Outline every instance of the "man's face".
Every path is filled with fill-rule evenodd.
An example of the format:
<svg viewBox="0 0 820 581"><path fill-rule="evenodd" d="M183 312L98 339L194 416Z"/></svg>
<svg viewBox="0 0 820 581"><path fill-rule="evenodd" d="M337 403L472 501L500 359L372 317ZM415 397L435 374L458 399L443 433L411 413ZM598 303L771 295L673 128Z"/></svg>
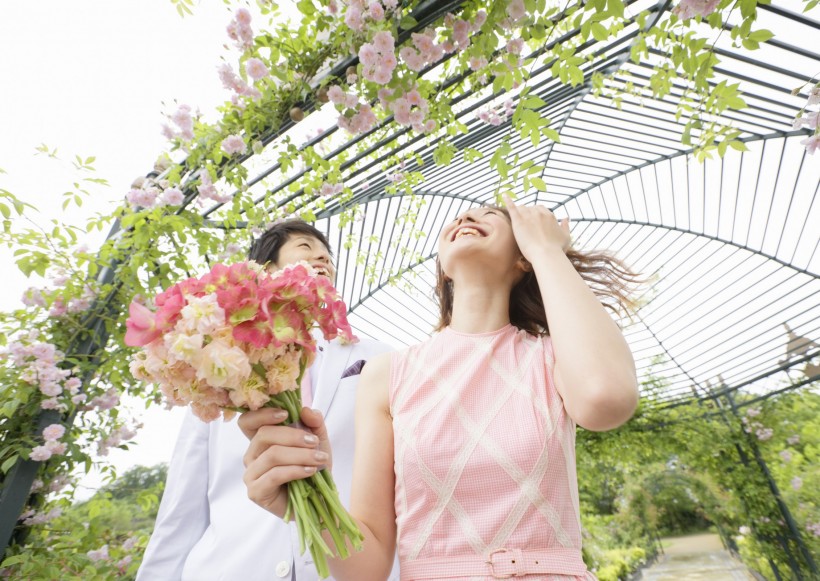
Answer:
<svg viewBox="0 0 820 581"><path fill-rule="evenodd" d="M331 281L335 281L335 271L328 248L319 240L312 236L304 234L292 234L280 249L277 263L271 265L271 270L278 270L296 262L303 261L308 262L321 275L327 276Z"/></svg>

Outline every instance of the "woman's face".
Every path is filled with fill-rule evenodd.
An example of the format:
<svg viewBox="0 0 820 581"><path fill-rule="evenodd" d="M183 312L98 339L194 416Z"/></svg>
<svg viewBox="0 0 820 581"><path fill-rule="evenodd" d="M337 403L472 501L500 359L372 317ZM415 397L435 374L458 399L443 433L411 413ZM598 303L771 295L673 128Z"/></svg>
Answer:
<svg viewBox="0 0 820 581"><path fill-rule="evenodd" d="M335 269L332 262L329 250L320 240L312 236L301 234L292 234L280 249L277 263L272 265L272 270L279 270L291 264L301 261L309 262L320 275L327 276L331 281L335 281Z"/></svg>
<svg viewBox="0 0 820 581"><path fill-rule="evenodd" d="M479 207L465 212L443 228L439 238L439 258L443 272L451 278L456 277L461 268L480 268L485 271L491 271L502 277L511 276L518 279L521 270L515 267L521 256L513 234L511 223L507 215L501 210L490 207Z"/></svg>

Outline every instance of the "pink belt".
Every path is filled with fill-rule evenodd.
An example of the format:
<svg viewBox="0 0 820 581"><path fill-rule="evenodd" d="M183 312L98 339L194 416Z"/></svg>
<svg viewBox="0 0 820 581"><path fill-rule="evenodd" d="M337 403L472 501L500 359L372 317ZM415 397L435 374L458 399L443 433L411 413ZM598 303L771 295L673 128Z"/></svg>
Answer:
<svg viewBox="0 0 820 581"><path fill-rule="evenodd" d="M485 557L474 555L420 559L412 561L401 561L400 567L401 581L408 581L434 579L444 579L458 577L483 576L500 579L536 574L583 576L587 574L587 569L582 559L580 550L567 548L554 548L541 550L499 549L494 550Z"/></svg>

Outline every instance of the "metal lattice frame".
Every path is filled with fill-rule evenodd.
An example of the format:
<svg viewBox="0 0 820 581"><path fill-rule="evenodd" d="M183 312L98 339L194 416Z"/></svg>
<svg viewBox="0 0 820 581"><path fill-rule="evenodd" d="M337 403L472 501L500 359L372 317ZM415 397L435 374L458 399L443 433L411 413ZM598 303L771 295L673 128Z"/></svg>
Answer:
<svg viewBox="0 0 820 581"><path fill-rule="evenodd" d="M655 396L668 405L747 386L760 395L782 389L786 374L792 385L802 385L820 376L811 360L820 350L809 338L820 335L820 255L818 249L820 168L799 143L809 132L792 130L792 121L807 95L791 95L792 89L811 81L820 61L811 41L820 31L820 22L777 5L759 6L761 23L778 35L755 52L735 50L727 34L718 35L714 50L720 61L711 84L739 82L748 108L724 114L739 131L749 150L698 163L691 148L680 144L684 120L675 120L676 103L686 88L680 81L664 99L652 99L647 89L652 69L661 59L656 52L637 65L627 59L639 29L634 23L607 44L588 41L577 53L597 56L583 67L586 84L572 88L555 81L548 72L552 64L538 50L529 86L547 103L541 111L561 133L561 143L532 144L515 138L513 155L545 166L541 176L549 185L548 193L517 192L523 203L539 203L573 219L572 235L578 248L609 248L652 280L633 319L622 322L641 374L659 376L667 386ZM471 148L486 154L477 162L435 166L432 154L438 142L398 131L379 142L423 159L422 165L409 164L405 169L421 171L425 179L410 196L384 193L389 183L381 168L395 150L344 177L357 194L346 206L363 204L363 219L339 228L341 207L331 202L319 212L319 224L338 250L338 285L351 310L354 327L361 333L400 346L426 339L438 318L432 298L437 236L443 224L465 209L493 202L498 177L487 161L511 130L508 124L489 126L476 119L475 110L506 97L481 93L456 95L453 100L469 132L453 143L458 149ZM260 202L272 193L282 205L297 197L282 195L299 174L283 175L276 164L262 165L250 183ZM630 84L636 96L623 95L617 108L610 97L594 97L589 81L594 72L613 73L608 84L614 90ZM361 136L344 141L325 157L350 156L343 170L365 156L354 151ZM659 18L670 5L635 1L628 8L635 14L646 9ZM335 127L308 143L316 146L338 137ZM219 206L204 213L211 222L218 222ZM572 31L550 43L564 42L580 32ZM455 80L442 81L443 91ZM415 226L404 219L415 216Z"/></svg>

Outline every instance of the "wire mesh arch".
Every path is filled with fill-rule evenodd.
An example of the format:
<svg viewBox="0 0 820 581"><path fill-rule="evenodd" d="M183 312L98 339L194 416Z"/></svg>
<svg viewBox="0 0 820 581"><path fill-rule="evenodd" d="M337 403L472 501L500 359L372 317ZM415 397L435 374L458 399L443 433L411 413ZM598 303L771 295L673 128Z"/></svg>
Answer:
<svg viewBox="0 0 820 581"><path fill-rule="evenodd" d="M590 59L581 65L585 82L572 88L553 78L544 49L534 52L529 88L546 103L539 111L560 134L560 143L511 140L510 159L543 165L539 175L549 186L546 192L515 190L522 203L538 203L572 219L572 235L579 248L610 248L652 280L632 321L622 321L641 373L651 372L665 384L660 399L669 404L743 386L764 394L820 376L811 359L820 351L820 313L820 259L818 244L820 168L799 143L809 132L791 127L793 119L806 100L806 90L791 92L813 80L820 58L811 41L820 30L820 22L796 11L789 1L758 6L762 21L776 36L753 52L733 47L726 23L722 32L710 35L719 64L710 85L738 83L748 107L725 112L721 121L732 123L749 150L698 163L690 146L681 143L686 116L678 117L677 103L688 89L683 80L673 78L668 95L653 99L648 89L653 71L664 56L650 48L637 62L631 58L640 32L637 18L607 42L583 41L575 53ZM508 122L493 126L479 120L477 112L519 95L494 94L488 89L448 96L455 79L438 79L441 98L451 98L467 131L451 141L457 151L480 152L484 157L469 163L458 156L447 166L432 163L439 140L379 128L381 139L368 150L357 150L364 136L344 137L335 126L306 141L303 146L323 147L326 160L346 155L344 182L356 192L350 201L309 199L303 208L312 209L338 251L338 283L359 332L400 346L425 339L437 322L437 309L430 296L435 280L436 238L443 224L468 208L493 202L500 178L487 160L513 132ZM259 204L274 199L279 207L300 198L288 189L300 176L299 170L286 172L263 155L247 160L257 175L248 182ZM389 171L420 171L424 180L409 194L388 194ZM637 0L628 4L629 15L648 11L650 24L665 15L671 3ZM576 37L581 30L569 30L546 42L548 47ZM342 210L358 204L362 208L354 222L341 218ZM603 92L593 91L593 75L607 74ZM213 223L218 223L219 206L203 213ZM387 152L365 163L361 162L382 148ZM434 2L419 11L437 9Z"/></svg>

